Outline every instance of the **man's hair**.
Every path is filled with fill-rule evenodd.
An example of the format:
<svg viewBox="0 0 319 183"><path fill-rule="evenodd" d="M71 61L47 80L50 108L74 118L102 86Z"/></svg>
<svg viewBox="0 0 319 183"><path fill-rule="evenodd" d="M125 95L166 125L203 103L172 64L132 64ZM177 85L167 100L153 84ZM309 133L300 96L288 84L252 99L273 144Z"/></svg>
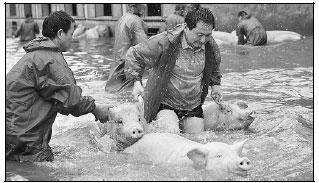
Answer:
<svg viewBox="0 0 319 183"><path fill-rule="evenodd" d="M246 13L248 12L242 11L239 12L237 17L242 17L248 14Z"/></svg>
<svg viewBox="0 0 319 183"><path fill-rule="evenodd" d="M28 13L24 16L27 18L33 17L32 16L32 14L30 13Z"/></svg>
<svg viewBox="0 0 319 183"><path fill-rule="evenodd" d="M185 4L176 4L175 9L175 11L181 11L185 10L186 6Z"/></svg>
<svg viewBox="0 0 319 183"><path fill-rule="evenodd" d="M213 29L215 26L214 17L212 13L208 8L200 7L199 8L191 11L187 13L186 18L185 16L185 21L189 29L191 30L196 27L197 23L202 21L203 23L208 24L213 26Z"/></svg>
<svg viewBox="0 0 319 183"><path fill-rule="evenodd" d="M43 26L42 35L51 39L56 37L57 35L57 33L61 28L66 34L70 28L72 22L75 22L73 18L65 12L63 11L57 11L53 12L43 20Z"/></svg>
<svg viewBox="0 0 319 183"><path fill-rule="evenodd" d="M197 10L202 6L199 4L190 4L191 11L192 10Z"/></svg>

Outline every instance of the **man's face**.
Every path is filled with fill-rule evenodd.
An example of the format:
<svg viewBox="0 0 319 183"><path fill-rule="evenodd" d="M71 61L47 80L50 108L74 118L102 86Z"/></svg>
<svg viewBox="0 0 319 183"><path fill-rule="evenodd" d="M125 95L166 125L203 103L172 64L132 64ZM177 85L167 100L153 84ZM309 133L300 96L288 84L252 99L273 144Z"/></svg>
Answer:
<svg viewBox="0 0 319 183"><path fill-rule="evenodd" d="M210 39L212 33L213 27L213 25L205 24L205 23L201 21L196 24L196 27L191 30L187 29L189 28L187 26L186 35L186 39L189 45L195 49L197 49L206 44Z"/></svg>
<svg viewBox="0 0 319 183"><path fill-rule="evenodd" d="M66 33L62 30L60 38L61 39L60 44L60 48L62 52L66 51L70 48L72 41L72 36L74 31L75 25L75 24L73 21L70 26L70 28L67 33Z"/></svg>

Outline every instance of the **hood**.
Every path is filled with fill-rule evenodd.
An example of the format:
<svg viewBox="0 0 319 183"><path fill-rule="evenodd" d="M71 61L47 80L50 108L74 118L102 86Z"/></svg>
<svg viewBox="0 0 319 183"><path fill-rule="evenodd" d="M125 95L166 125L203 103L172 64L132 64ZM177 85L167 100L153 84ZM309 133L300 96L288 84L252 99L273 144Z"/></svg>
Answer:
<svg viewBox="0 0 319 183"><path fill-rule="evenodd" d="M59 48L48 38L46 37L37 37L24 45L23 48L26 52L31 52L37 50L49 50L53 51L60 52Z"/></svg>

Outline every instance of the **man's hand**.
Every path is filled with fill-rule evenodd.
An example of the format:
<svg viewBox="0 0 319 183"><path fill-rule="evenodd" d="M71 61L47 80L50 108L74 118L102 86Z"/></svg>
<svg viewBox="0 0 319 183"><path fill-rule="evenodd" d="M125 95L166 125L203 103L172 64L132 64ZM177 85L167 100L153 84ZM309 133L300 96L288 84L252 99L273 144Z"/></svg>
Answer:
<svg viewBox="0 0 319 183"><path fill-rule="evenodd" d="M95 121L99 120L102 123L106 123L108 120L108 112L109 108L114 107L111 105L97 105L96 103L95 109L90 113L94 114L95 118Z"/></svg>
<svg viewBox="0 0 319 183"><path fill-rule="evenodd" d="M142 96L143 98L144 94L144 89L142 85L141 81L135 81L134 84L132 93L135 100L138 100L138 96Z"/></svg>
<svg viewBox="0 0 319 183"><path fill-rule="evenodd" d="M216 103L218 104L222 102L223 98L222 90L221 89L219 85L213 85L212 87L211 96L215 102Z"/></svg>

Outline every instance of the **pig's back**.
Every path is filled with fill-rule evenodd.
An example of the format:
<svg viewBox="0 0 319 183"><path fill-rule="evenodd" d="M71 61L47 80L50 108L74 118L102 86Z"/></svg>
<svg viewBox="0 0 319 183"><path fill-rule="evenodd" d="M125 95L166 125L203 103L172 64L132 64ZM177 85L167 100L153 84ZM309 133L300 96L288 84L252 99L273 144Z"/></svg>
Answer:
<svg viewBox="0 0 319 183"><path fill-rule="evenodd" d="M150 133L152 134L147 134L143 136L140 140L131 146L126 148L124 152L129 153L139 154L146 155L149 159L155 163L165 163L172 164L189 163L193 163L186 155L188 151L194 148L202 145L202 144L192 141L175 134L167 133Z"/></svg>

